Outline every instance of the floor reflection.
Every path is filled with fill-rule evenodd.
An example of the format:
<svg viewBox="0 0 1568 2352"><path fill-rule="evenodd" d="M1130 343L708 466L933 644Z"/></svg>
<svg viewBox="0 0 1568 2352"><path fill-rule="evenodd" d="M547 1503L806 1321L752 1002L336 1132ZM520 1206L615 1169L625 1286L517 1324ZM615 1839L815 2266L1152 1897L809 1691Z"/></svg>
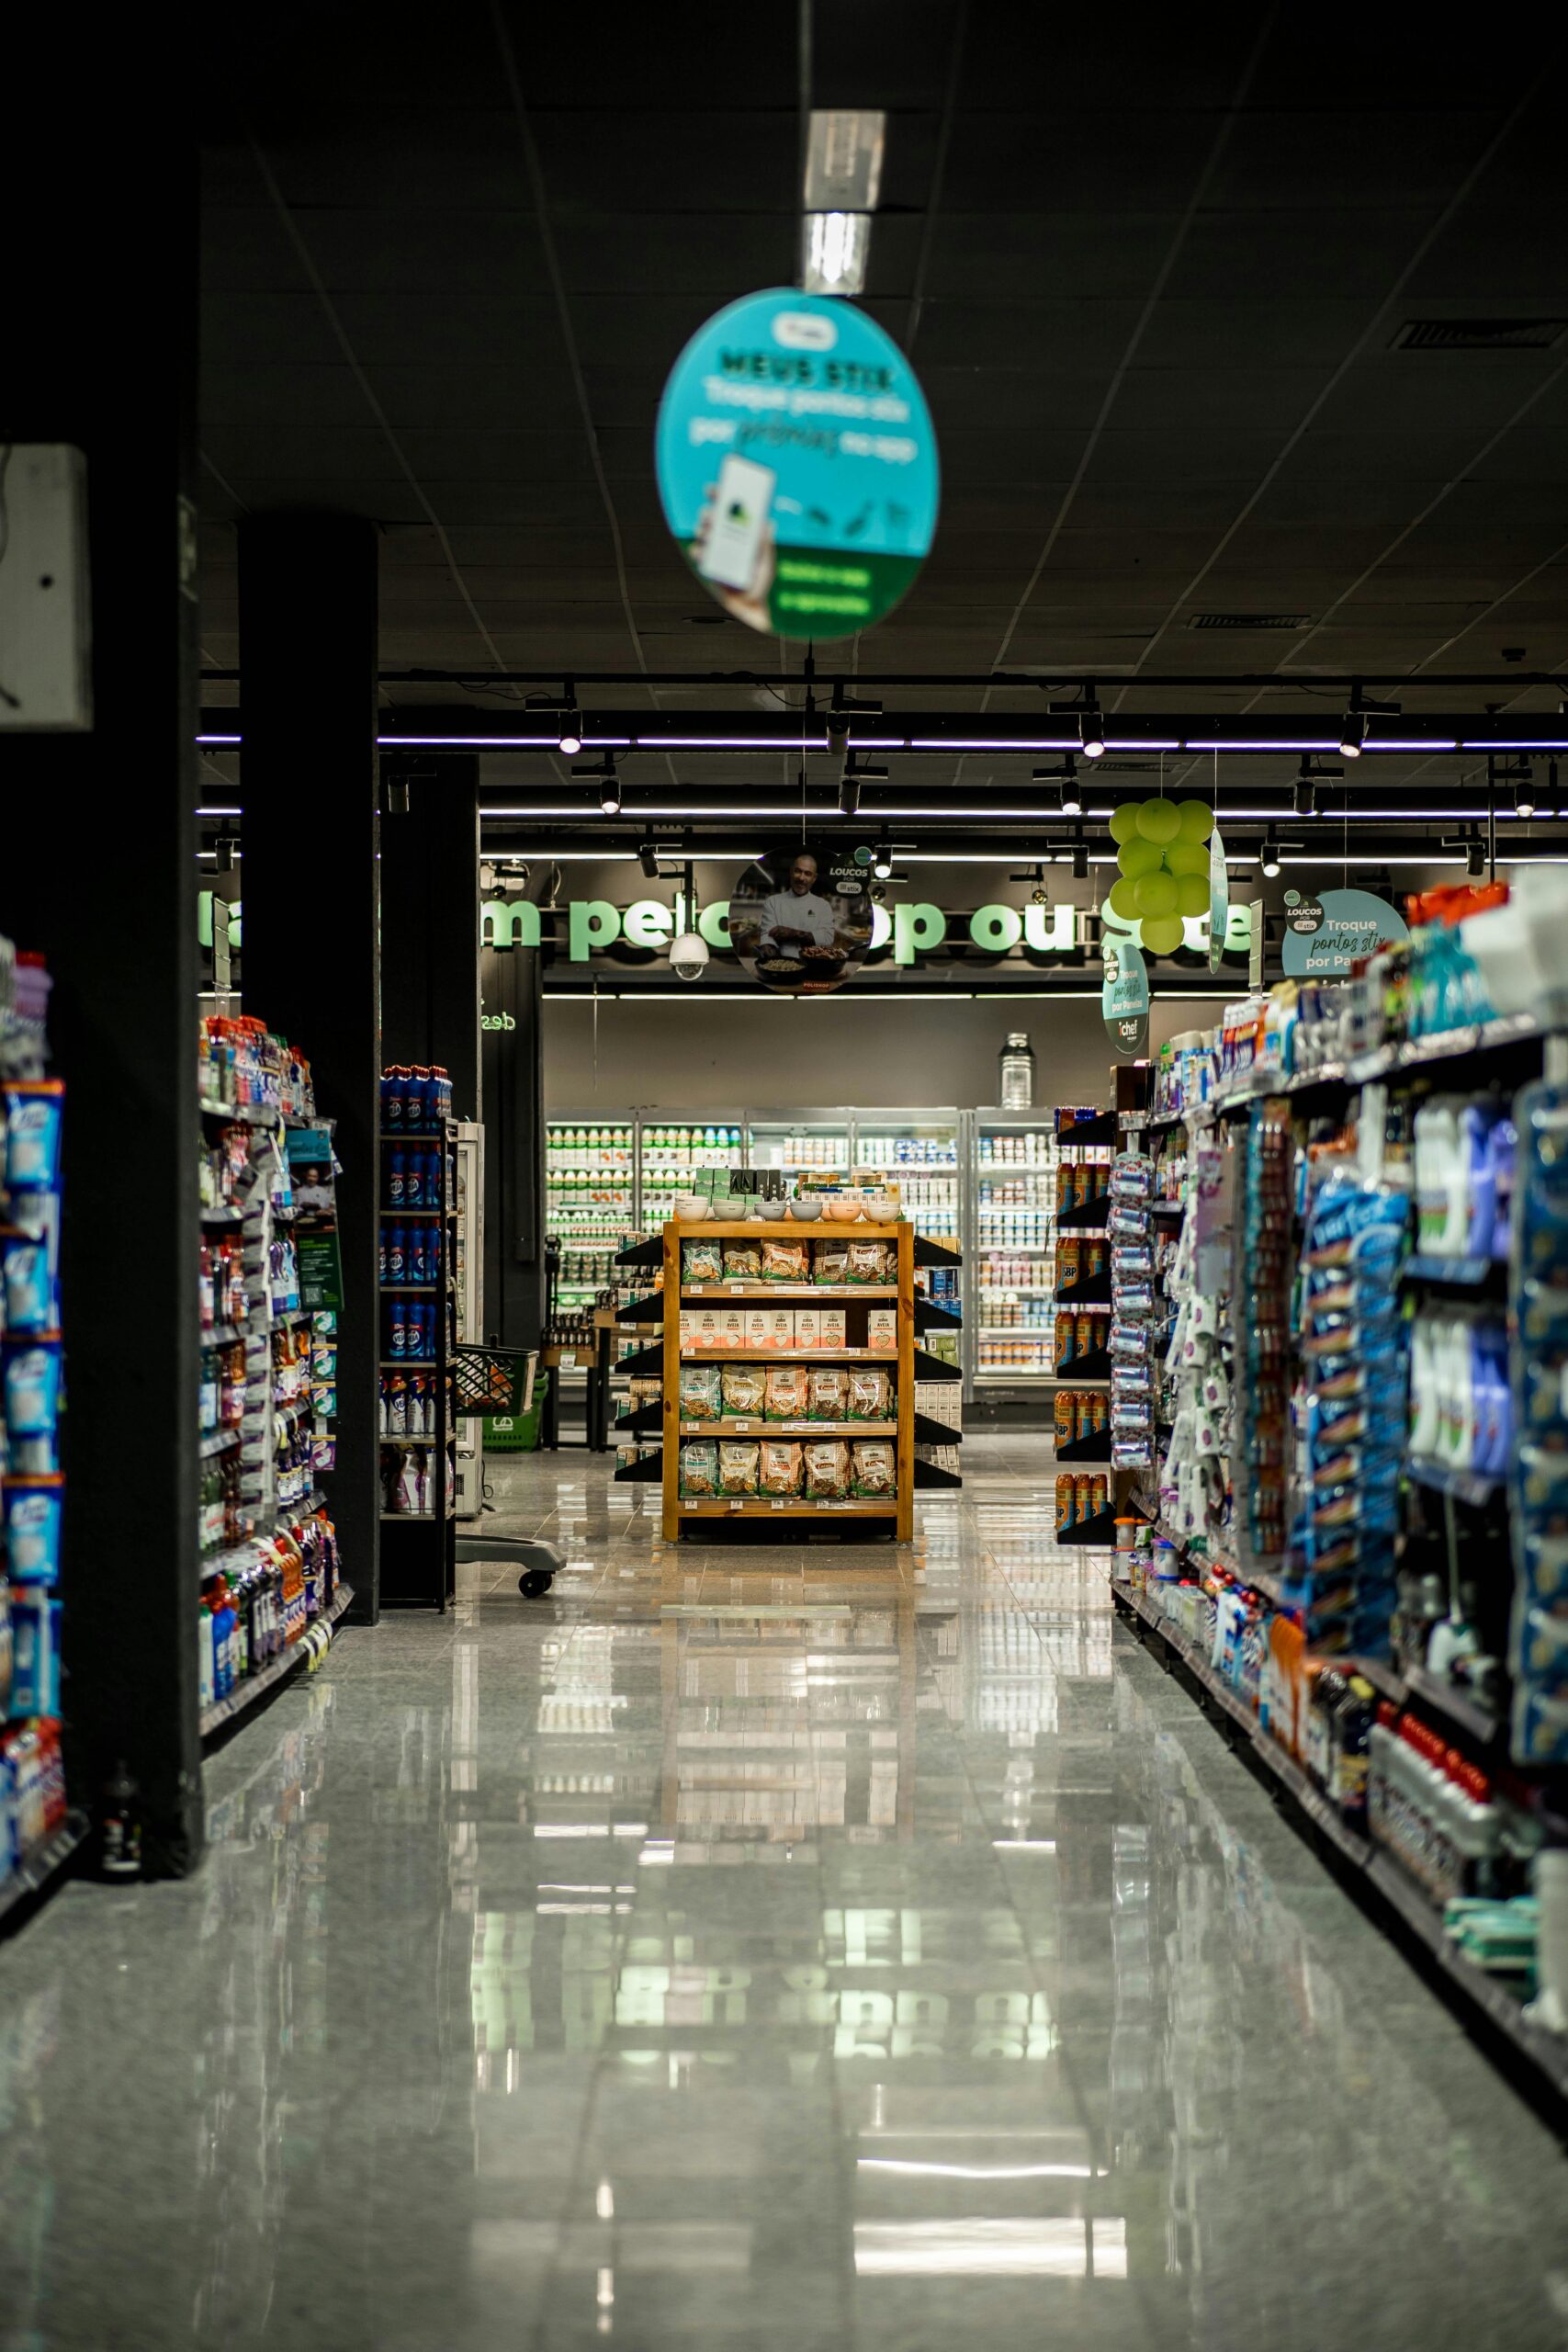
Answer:
<svg viewBox="0 0 1568 2352"><path fill-rule="evenodd" d="M349 1640L212 1766L210 1860L191 1884L121 1894L75 1887L0 1959L0 2352L94 2346L456 2352L620 2342L640 2352L948 2346L962 2330L1001 2346L1292 2344L1323 2329L1399 2347L1474 2328L1528 2352L1568 2335L1562 2157L1427 1991L1275 1817L1267 1797L1138 1646L1112 1630L1103 1566L1051 1543L1042 1453L976 1443L964 1496L929 1509L914 1551L839 1546L751 1554L661 1544L639 1503L577 1456L508 1471L507 1505L563 1538L570 1564L547 1603L524 1603L503 1568L470 1570L451 1618L401 1617Z"/></svg>

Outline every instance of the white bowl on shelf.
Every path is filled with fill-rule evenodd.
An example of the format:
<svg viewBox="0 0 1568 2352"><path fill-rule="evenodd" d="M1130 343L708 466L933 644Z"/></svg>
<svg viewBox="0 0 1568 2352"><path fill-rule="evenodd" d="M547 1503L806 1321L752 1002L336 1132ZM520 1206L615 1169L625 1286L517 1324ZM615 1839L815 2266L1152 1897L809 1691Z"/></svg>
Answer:
<svg viewBox="0 0 1568 2352"><path fill-rule="evenodd" d="M782 1219L784 1216L786 1204L782 1198L764 1198L759 1196L752 1202L750 1213L759 1218L772 1221Z"/></svg>
<svg viewBox="0 0 1568 2352"><path fill-rule="evenodd" d="M710 1204L706 1198L691 1194L678 1194L672 1202L672 1211L675 1220L684 1222L701 1222L708 1217Z"/></svg>
<svg viewBox="0 0 1568 2352"><path fill-rule="evenodd" d="M896 1198L886 1195L874 1195L865 1202L865 1215L870 1220L881 1224L888 1224L897 1220L900 1213L900 1202Z"/></svg>
<svg viewBox="0 0 1568 2352"><path fill-rule="evenodd" d="M810 1222L818 1220L822 1214L822 1201L818 1198L797 1197L787 1204L791 1216L798 1221Z"/></svg>

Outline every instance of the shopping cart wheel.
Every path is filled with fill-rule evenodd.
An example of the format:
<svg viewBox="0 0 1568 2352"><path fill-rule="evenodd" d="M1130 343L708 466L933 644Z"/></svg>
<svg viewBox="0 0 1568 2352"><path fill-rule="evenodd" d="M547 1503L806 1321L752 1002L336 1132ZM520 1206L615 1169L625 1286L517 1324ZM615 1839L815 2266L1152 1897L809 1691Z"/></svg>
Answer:
<svg viewBox="0 0 1568 2352"><path fill-rule="evenodd" d="M519 1591L525 1598L533 1599L541 1597L550 1589L553 1582L554 1570L535 1568L525 1572L519 1578Z"/></svg>

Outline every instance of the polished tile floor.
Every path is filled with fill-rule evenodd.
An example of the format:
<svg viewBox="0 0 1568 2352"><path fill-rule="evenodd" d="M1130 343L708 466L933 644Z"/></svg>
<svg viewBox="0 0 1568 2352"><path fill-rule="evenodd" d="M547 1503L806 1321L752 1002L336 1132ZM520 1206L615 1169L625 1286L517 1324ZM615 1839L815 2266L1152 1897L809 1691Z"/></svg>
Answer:
<svg viewBox="0 0 1568 2352"><path fill-rule="evenodd" d="M548 1601L523 1602L505 1569L466 1570L458 1609L353 1634L209 1766L211 1854L191 1883L121 1893L73 1885L0 1955L0 2351L557 2352L618 2342L632 2352L907 2352L1195 2346L1243 2352L1315 2347L1568 2346L1568 2169L1557 2144L1275 1814L1266 1794L1110 1612L1103 1561L1055 1546L1043 1442L971 1439L964 1494L925 1504L914 1549L663 1547L636 1488L581 1453L496 1470L502 1528L555 1532L570 1563Z"/></svg>

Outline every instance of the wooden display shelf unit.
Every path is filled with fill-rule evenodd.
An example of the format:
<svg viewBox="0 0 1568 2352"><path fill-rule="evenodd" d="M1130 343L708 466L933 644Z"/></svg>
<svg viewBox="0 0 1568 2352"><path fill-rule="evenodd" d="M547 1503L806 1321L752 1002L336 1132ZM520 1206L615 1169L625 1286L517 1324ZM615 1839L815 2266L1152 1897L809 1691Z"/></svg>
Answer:
<svg viewBox="0 0 1568 2352"><path fill-rule="evenodd" d="M729 1299L810 1301L822 1300L839 1304L864 1299L882 1300L897 1299L897 1290L895 1284L852 1284L833 1285L724 1278L716 1282L682 1284L680 1295L682 1299Z"/></svg>
<svg viewBox="0 0 1568 2352"><path fill-rule="evenodd" d="M897 1435L897 1420L853 1420L765 1419L760 1417L727 1417L711 1420L681 1420L679 1427L682 1437L748 1438L826 1437L886 1437Z"/></svg>
<svg viewBox="0 0 1568 2352"><path fill-rule="evenodd" d="M890 1284L821 1285L759 1283L750 1295L775 1299L831 1299L836 1303L897 1301L897 1345L895 1352L861 1346L796 1351L718 1349L681 1351L678 1319L667 1317L663 1335L662 1530L666 1541L680 1542L684 1522L711 1522L729 1518L765 1519L783 1528L842 1517L888 1520L899 1543L913 1540L914 1437L916 1234L907 1220L885 1227L818 1222L792 1226L759 1219L747 1222L667 1223L664 1227L664 1290L667 1295L731 1298L749 1295L725 1282L682 1290L681 1249L682 1240L790 1238L807 1242L884 1239L896 1250L897 1281ZM743 1435L809 1442L813 1436L893 1434L896 1445L895 1492L886 1498L739 1497L683 1497L680 1490L680 1446L689 1431L680 1414L679 1393L682 1363L884 1363L896 1374L897 1419L890 1433L886 1424L794 1426L751 1419ZM725 1435L721 1423L702 1424L702 1434Z"/></svg>

